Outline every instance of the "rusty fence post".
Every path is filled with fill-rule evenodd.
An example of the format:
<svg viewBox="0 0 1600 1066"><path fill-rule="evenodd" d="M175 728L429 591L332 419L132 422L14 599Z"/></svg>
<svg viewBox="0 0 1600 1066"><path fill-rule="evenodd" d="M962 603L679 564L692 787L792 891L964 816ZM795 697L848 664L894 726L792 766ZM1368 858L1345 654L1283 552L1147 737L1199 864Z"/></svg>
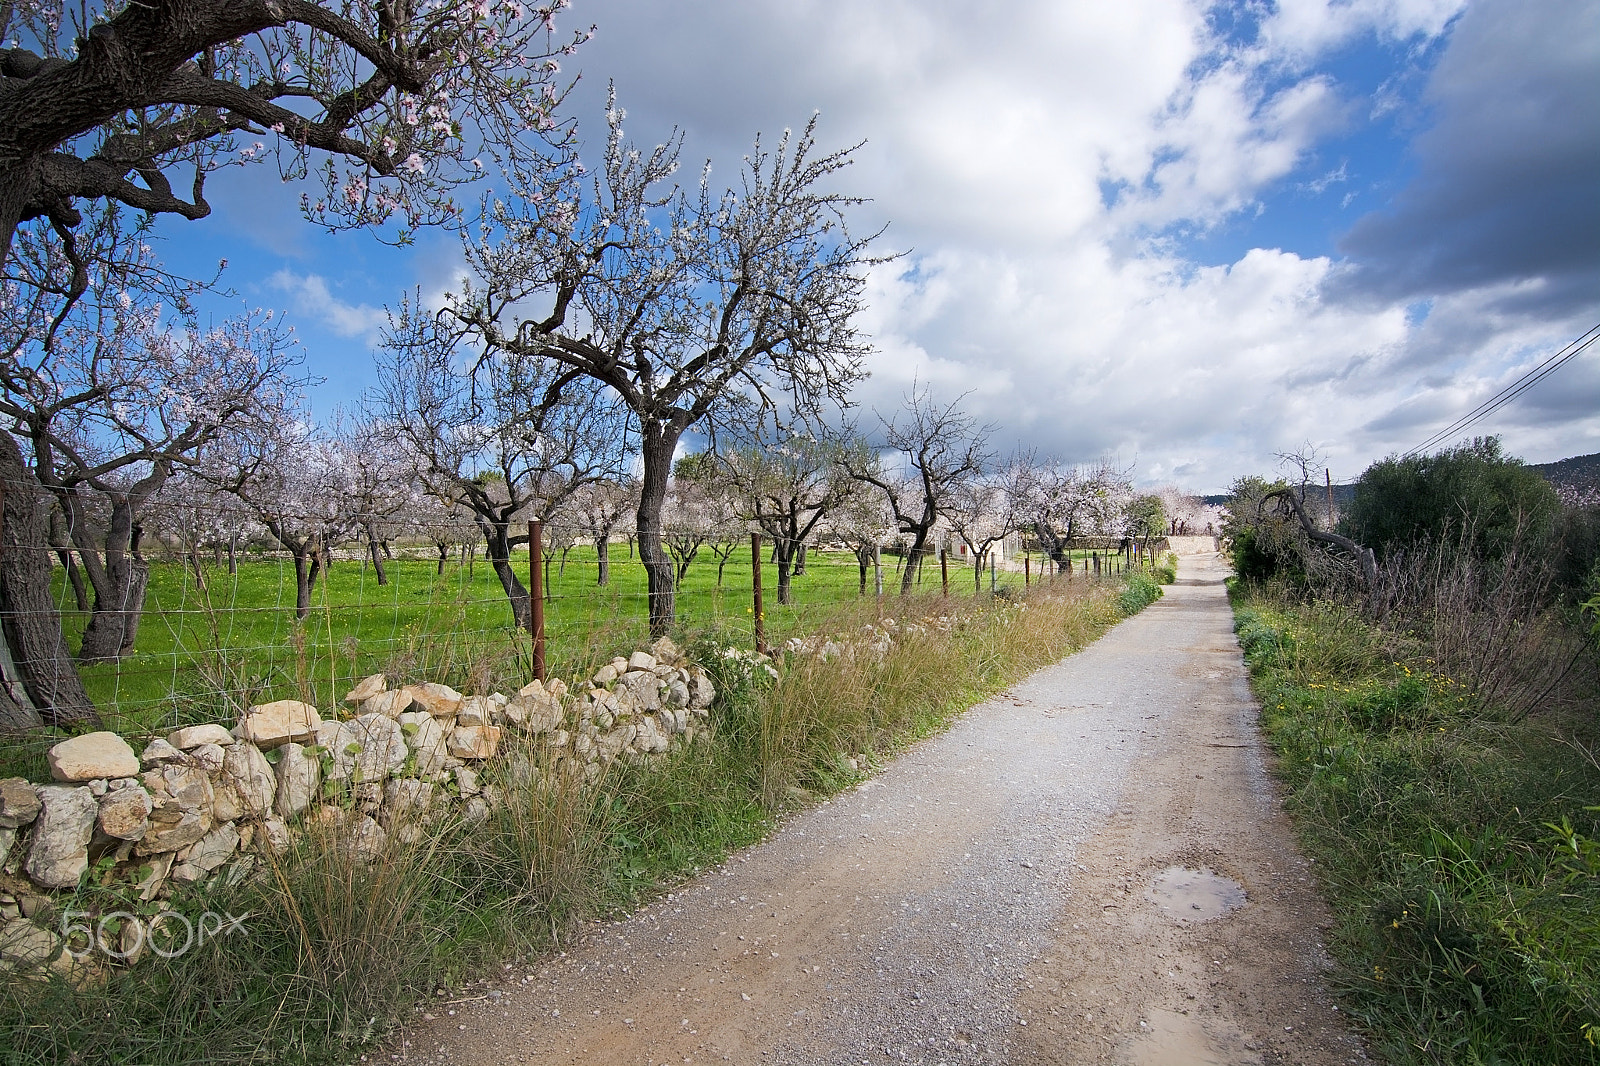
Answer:
<svg viewBox="0 0 1600 1066"><path fill-rule="evenodd" d="M545 681L546 665L546 637L542 574L542 522L536 519L529 522L530 580L529 596L530 604L529 627L533 648L533 670L535 679L541 682Z"/></svg>
<svg viewBox="0 0 1600 1066"><path fill-rule="evenodd" d="M751 541L753 576L752 582L755 650L762 655L766 653L764 634L764 615L762 585L761 537L759 533L751 532Z"/></svg>
<svg viewBox="0 0 1600 1066"><path fill-rule="evenodd" d="M949 585L948 568L947 549L940 548L940 560L942 587L943 597L949 598Z"/></svg>

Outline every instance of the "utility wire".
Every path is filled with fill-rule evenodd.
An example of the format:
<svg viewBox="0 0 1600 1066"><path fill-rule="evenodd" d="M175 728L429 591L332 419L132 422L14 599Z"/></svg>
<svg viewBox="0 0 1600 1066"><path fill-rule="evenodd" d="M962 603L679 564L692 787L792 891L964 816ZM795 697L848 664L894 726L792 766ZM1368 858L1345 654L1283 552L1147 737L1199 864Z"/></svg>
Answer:
<svg viewBox="0 0 1600 1066"><path fill-rule="evenodd" d="M1600 323L1598 323L1543 362L1408 452L1402 457L1409 458L1435 447L1506 405L1600 340Z"/></svg>

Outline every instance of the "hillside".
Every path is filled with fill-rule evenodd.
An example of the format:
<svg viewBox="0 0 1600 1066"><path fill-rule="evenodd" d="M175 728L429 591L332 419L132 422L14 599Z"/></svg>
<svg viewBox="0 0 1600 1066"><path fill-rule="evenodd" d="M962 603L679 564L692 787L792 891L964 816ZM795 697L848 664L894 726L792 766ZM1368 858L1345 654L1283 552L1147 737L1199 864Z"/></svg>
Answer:
<svg viewBox="0 0 1600 1066"><path fill-rule="evenodd" d="M1560 490L1566 490L1572 493L1591 492L1600 492L1600 452L1588 455L1573 457L1550 463L1533 465L1531 468L1539 472Z"/></svg>

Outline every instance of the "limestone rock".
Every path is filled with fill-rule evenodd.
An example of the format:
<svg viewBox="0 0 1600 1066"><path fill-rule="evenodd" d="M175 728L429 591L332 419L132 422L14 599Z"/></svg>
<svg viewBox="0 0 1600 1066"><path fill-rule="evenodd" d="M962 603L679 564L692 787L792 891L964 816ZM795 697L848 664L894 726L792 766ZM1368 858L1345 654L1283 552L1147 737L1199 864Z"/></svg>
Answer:
<svg viewBox="0 0 1600 1066"><path fill-rule="evenodd" d="M650 650L660 664L674 665L683 657L683 651L670 637L664 636L653 643Z"/></svg>
<svg viewBox="0 0 1600 1066"><path fill-rule="evenodd" d="M163 887L174 863L174 855L171 851L153 856L147 864L149 872L139 884L140 898L145 901L153 900Z"/></svg>
<svg viewBox="0 0 1600 1066"><path fill-rule="evenodd" d="M190 851L184 860L186 864L197 867L208 873L220 866L237 850L240 842L240 835L232 824L223 824L215 827L202 838Z"/></svg>
<svg viewBox="0 0 1600 1066"><path fill-rule="evenodd" d="M149 818L154 806L150 795L142 788L136 786L109 792L98 804L97 823L101 831L107 835L122 840L135 841L143 837L149 826Z"/></svg>
<svg viewBox="0 0 1600 1066"><path fill-rule="evenodd" d="M370 863L382 857L387 841L387 834L374 818L364 814L352 816L339 832L339 844L353 861L361 863Z"/></svg>
<svg viewBox="0 0 1600 1066"><path fill-rule="evenodd" d="M169 741L158 738L147 744L140 757L141 763L147 766L185 758L185 753L180 749L172 745Z"/></svg>
<svg viewBox="0 0 1600 1066"><path fill-rule="evenodd" d="M41 811L42 806L37 789L22 778L0 779L0 828L17 828L31 824Z"/></svg>
<svg viewBox="0 0 1600 1066"><path fill-rule="evenodd" d="M485 698L476 696L463 698L456 719L457 726L483 726L493 724L493 711L492 706Z"/></svg>
<svg viewBox="0 0 1600 1066"><path fill-rule="evenodd" d="M210 779L201 768L187 764L169 764L156 771L146 772L142 778L154 797L158 808L170 805L186 811L198 812L211 806L214 796Z"/></svg>
<svg viewBox="0 0 1600 1066"><path fill-rule="evenodd" d="M259 832L255 838L263 845L275 853L281 853L289 848L291 844L291 838L289 830L285 822L276 816L265 819L259 826Z"/></svg>
<svg viewBox="0 0 1600 1066"><path fill-rule="evenodd" d="M361 714L376 714L393 719L408 711L413 704L413 693L410 687L398 690L377 692L360 703Z"/></svg>
<svg viewBox="0 0 1600 1066"><path fill-rule="evenodd" d="M492 758L498 749L502 730L498 727L485 725L483 726L458 726L449 734L448 745L449 754L459 759L482 760Z"/></svg>
<svg viewBox="0 0 1600 1066"><path fill-rule="evenodd" d="M507 721L518 725L532 733L548 732L558 728L564 718L564 711L559 697L553 695L537 680L521 688L516 696L506 705L505 716Z"/></svg>
<svg viewBox="0 0 1600 1066"><path fill-rule="evenodd" d="M617 758L633 734L633 727L630 726L600 734L594 739L595 753L598 759L603 762L609 762Z"/></svg>
<svg viewBox="0 0 1600 1066"><path fill-rule="evenodd" d="M212 808L212 818L214 822L231 822L242 818L245 814L245 804L231 781L225 779L214 784L214 798Z"/></svg>
<svg viewBox="0 0 1600 1066"><path fill-rule="evenodd" d="M332 758L332 765L328 772L329 780L352 780L356 783L381 781L405 762L408 752L400 723L382 715L366 714L346 722L335 723L334 730L319 732L318 743L327 749Z"/></svg>
<svg viewBox="0 0 1600 1066"><path fill-rule="evenodd" d="M306 748L291 741L279 748L279 757L275 768L276 786L274 811L286 819L295 818L304 811L316 797L320 781L321 769L319 760L307 753Z"/></svg>
<svg viewBox="0 0 1600 1066"><path fill-rule="evenodd" d="M33 840L25 867L28 877L38 885L49 888L67 888L75 886L88 865L88 846L93 834L98 807L93 795L87 788L64 786L41 786L37 791L43 808L34 829Z"/></svg>
<svg viewBox="0 0 1600 1066"><path fill-rule="evenodd" d="M345 702L357 706L386 689L386 678L383 673L366 676L345 696Z"/></svg>
<svg viewBox="0 0 1600 1066"><path fill-rule="evenodd" d="M4 866L8 859L18 831L16 827L0 827L0 867ZM5 917L1 913L0 918Z"/></svg>
<svg viewBox="0 0 1600 1066"><path fill-rule="evenodd" d="M697 666L689 668L689 685L691 693L690 707L697 709L709 708L715 699L715 691L713 683L705 671Z"/></svg>
<svg viewBox="0 0 1600 1066"><path fill-rule="evenodd" d="M53 780L64 782L83 782L95 779L127 777L139 773L139 759L130 746L117 734L107 731L100 731L71 738L52 746L47 756Z"/></svg>
<svg viewBox="0 0 1600 1066"><path fill-rule="evenodd" d="M463 700L463 695L447 685L429 682L420 685L408 686L407 690L411 692L413 700L424 710L436 717L445 718L453 718L458 712Z"/></svg>
<svg viewBox="0 0 1600 1066"><path fill-rule="evenodd" d="M670 746L670 739L661 729L655 715L644 715L639 719L633 745L634 749L644 754L654 754L665 752Z"/></svg>
<svg viewBox="0 0 1600 1066"><path fill-rule="evenodd" d="M56 959L63 946L59 937L54 933L30 921L20 920L7 923L0 931L0 968L7 969L15 967L25 969L46 966Z"/></svg>
<svg viewBox="0 0 1600 1066"><path fill-rule="evenodd" d="M627 670L632 671L653 671L658 664L656 657L645 651L636 651L627 659Z"/></svg>
<svg viewBox="0 0 1600 1066"><path fill-rule="evenodd" d="M243 739L263 749L270 749L291 741L303 742L314 736L321 719L316 709L308 704L294 700L280 700L265 704L252 706L240 717L237 733Z"/></svg>
<svg viewBox="0 0 1600 1066"><path fill-rule="evenodd" d="M258 747L250 743L239 743L227 750L221 778L233 787L242 802L245 817L255 819L263 817L272 811L276 792L276 779L272 767Z"/></svg>
<svg viewBox="0 0 1600 1066"><path fill-rule="evenodd" d="M443 769L447 753L446 746L447 739L445 731L439 722L425 712L410 712L401 715L398 721L406 741L414 756L417 773L424 775L433 775Z"/></svg>
<svg viewBox="0 0 1600 1066"><path fill-rule="evenodd" d="M477 825L487 821L490 815L490 810L488 804L482 797L474 796L466 801L462 814L462 821L464 825L469 826Z"/></svg>
<svg viewBox="0 0 1600 1066"><path fill-rule="evenodd" d="M467 767L459 767L454 772L454 778L460 795L465 799L478 794L479 790L477 775L475 771Z"/></svg>
<svg viewBox="0 0 1600 1066"><path fill-rule="evenodd" d="M205 743L194 748L189 754L196 764L209 774L215 774L223 768L225 761L225 749L220 745L213 743Z"/></svg>
<svg viewBox="0 0 1600 1066"><path fill-rule="evenodd" d="M669 708L685 708L690 704L691 695L687 685L682 680L673 680L667 685L666 703Z"/></svg>
<svg viewBox="0 0 1600 1066"><path fill-rule="evenodd" d="M166 742L176 749L188 751L206 744L228 746L235 742L235 738L228 729L218 724L204 724L181 728L168 735Z"/></svg>
<svg viewBox="0 0 1600 1066"><path fill-rule="evenodd" d="M198 842L211 827L211 819L200 812L158 808L151 813L148 830L136 845L135 854L142 856L175 852Z"/></svg>
<svg viewBox="0 0 1600 1066"><path fill-rule="evenodd" d="M382 812L380 816L381 823L391 830L398 824L414 823L425 818L434 804L434 786L433 782L409 778L393 778L384 785Z"/></svg>
<svg viewBox="0 0 1600 1066"><path fill-rule="evenodd" d="M618 678L619 674L615 666L611 664L607 664L597 671L592 680L596 687L607 687Z"/></svg>
<svg viewBox="0 0 1600 1066"><path fill-rule="evenodd" d="M622 677L618 690L619 696L643 711L659 710L662 705L661 697L662 683L651 671L630 671Z"/></svg>

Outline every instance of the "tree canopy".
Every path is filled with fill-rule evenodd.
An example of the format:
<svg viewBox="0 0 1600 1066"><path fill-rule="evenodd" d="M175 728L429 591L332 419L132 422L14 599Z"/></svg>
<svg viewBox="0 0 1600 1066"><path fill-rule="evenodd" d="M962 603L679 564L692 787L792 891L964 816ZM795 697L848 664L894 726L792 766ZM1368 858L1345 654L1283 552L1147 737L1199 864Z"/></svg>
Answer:
<svg viewBox="0 0 1600 1066"><path fill-rule="evenodd" d="M1551 535L1562 512L1559 496L1546 479L1516 458L1504 455L1498 437L1482 437L1428 455L1392 456L1373 464L1362 474L1342 524L1349 536L1371 548L1379 558L1425 539L1468 538L1487 558L1501 557L1519 535L1527 542L1540 543Z"/></svg>

